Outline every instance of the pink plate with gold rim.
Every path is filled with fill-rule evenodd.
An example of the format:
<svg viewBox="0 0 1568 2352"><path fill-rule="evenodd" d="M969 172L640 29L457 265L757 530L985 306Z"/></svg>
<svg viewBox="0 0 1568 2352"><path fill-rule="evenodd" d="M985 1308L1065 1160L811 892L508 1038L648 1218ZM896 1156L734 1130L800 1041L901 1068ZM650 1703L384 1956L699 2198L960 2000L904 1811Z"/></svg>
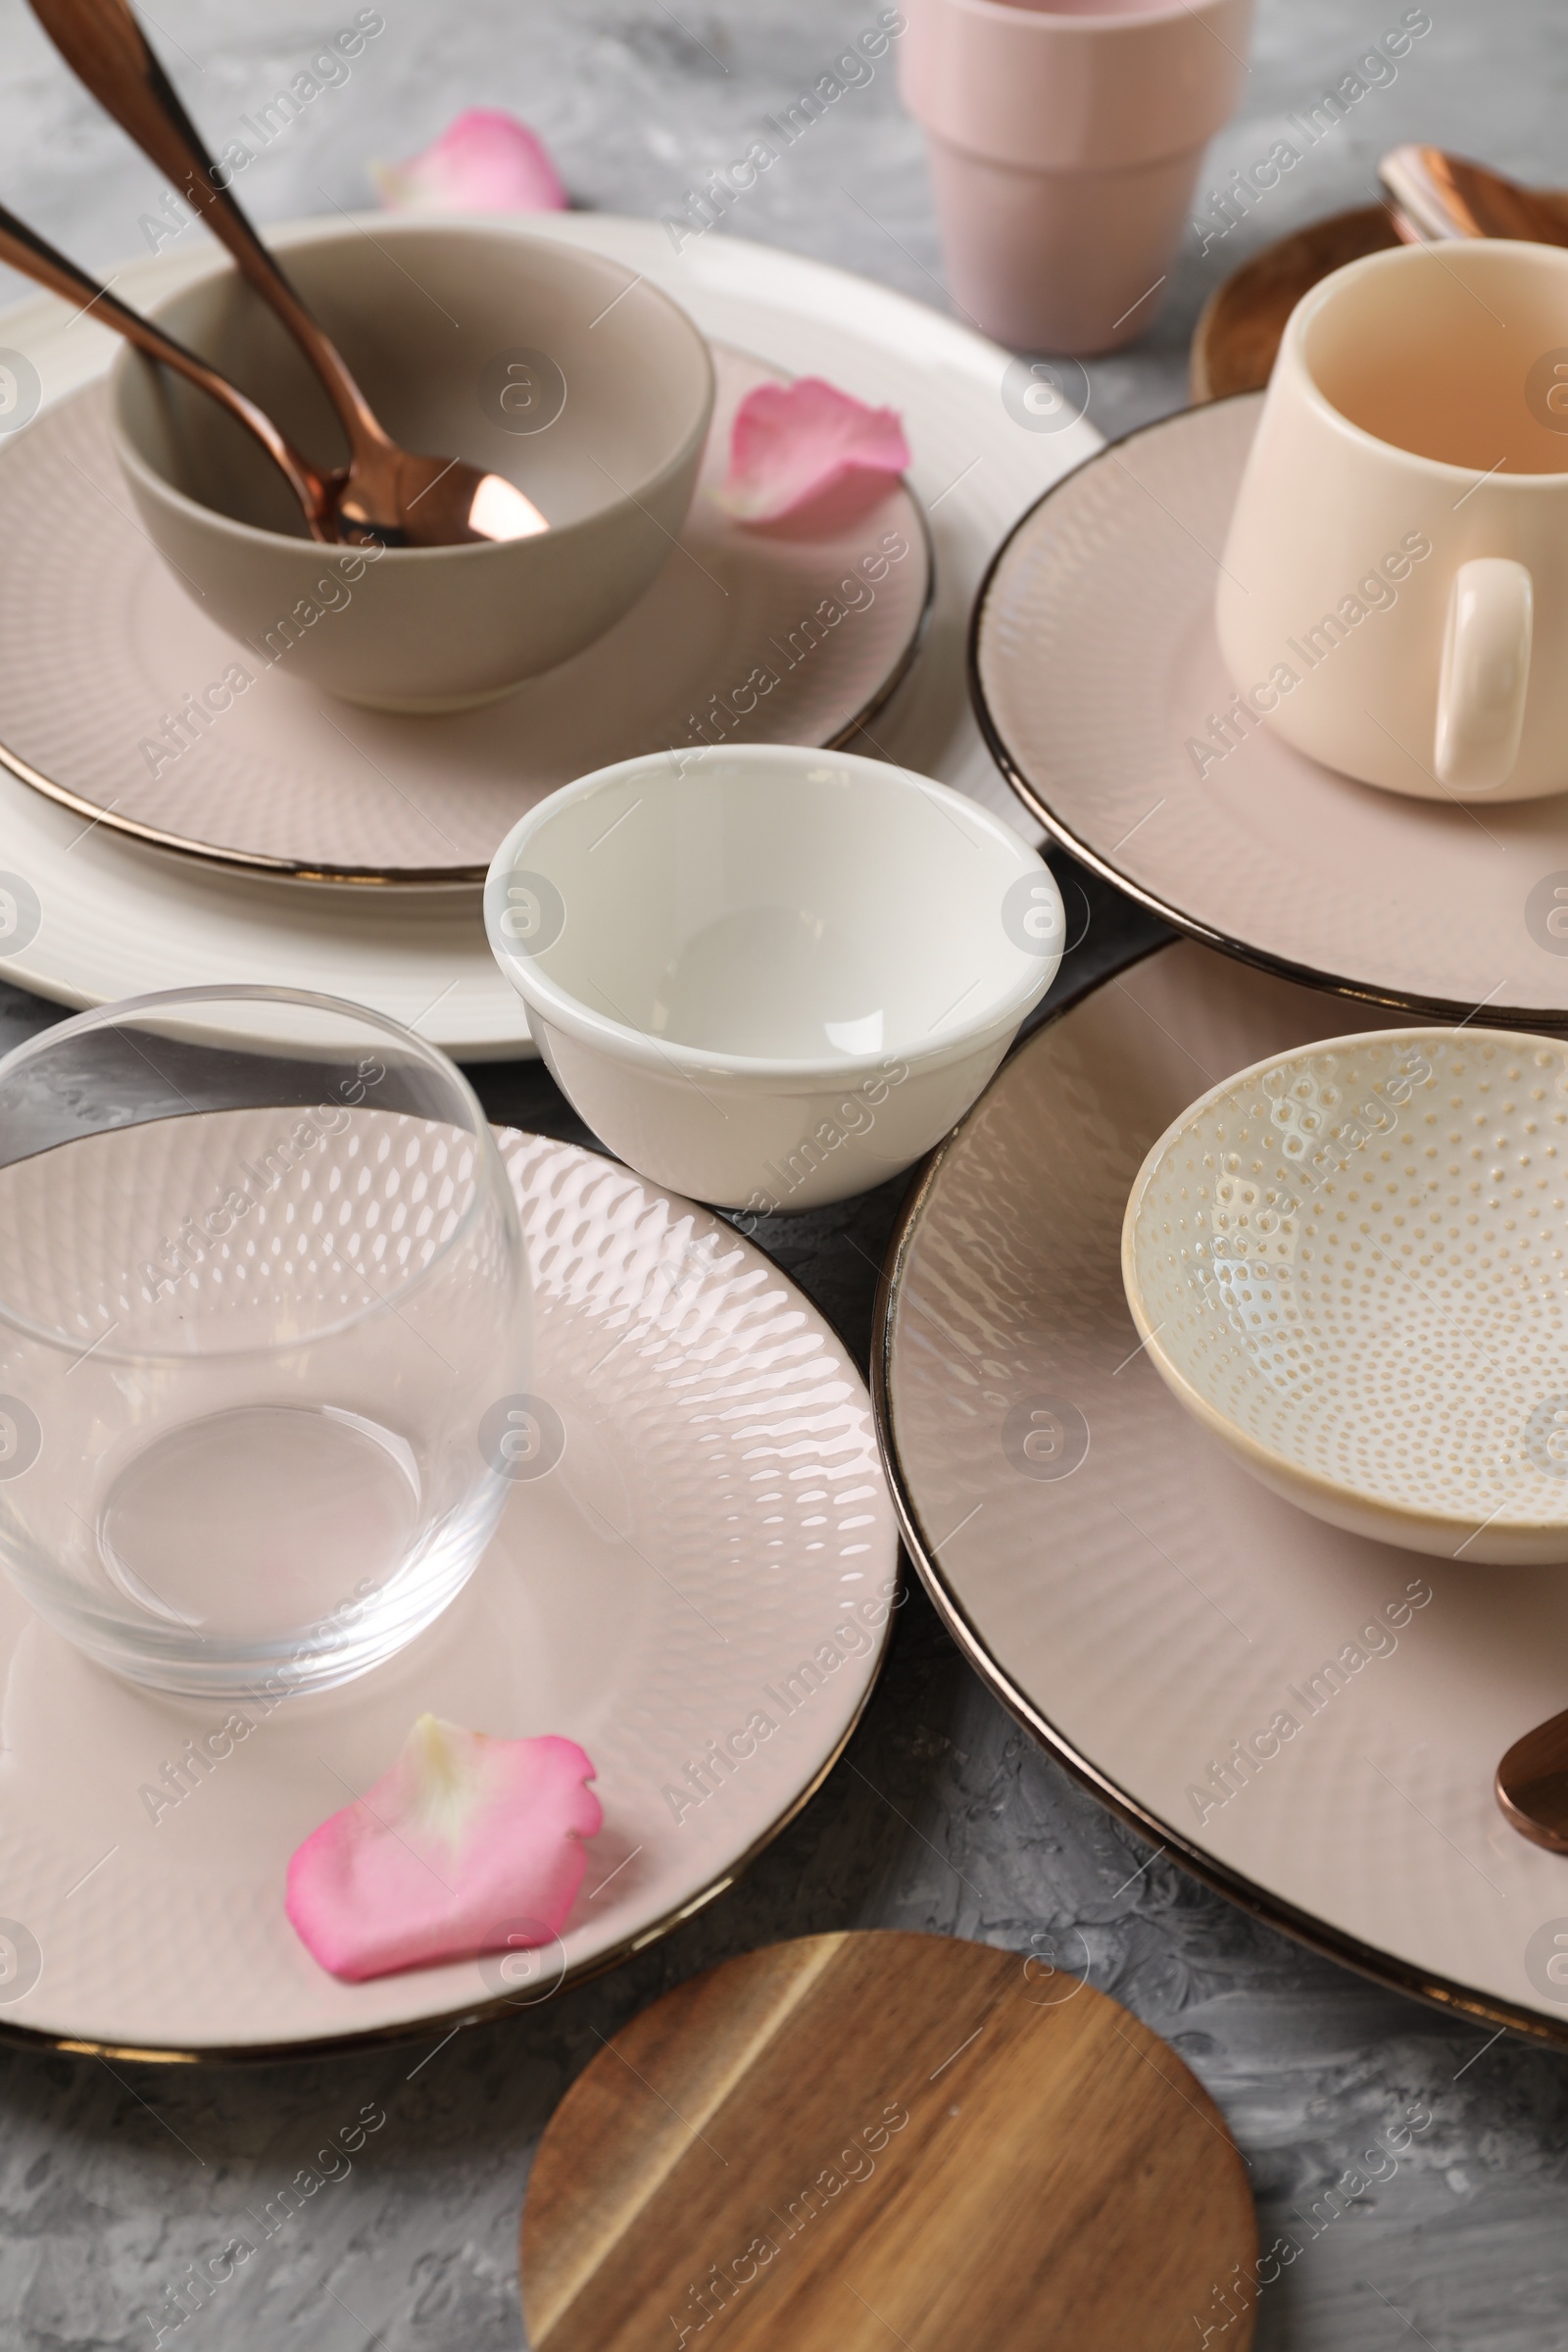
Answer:
<svg viewBox="0 0 1568 2352"><path fill-rule="evenodd" d="M1197 938L1281 974L1425 1016L1568 1029L1568 794L1494 807L1417 799L1353 781L1293 751L1261 724L1235 717L1236 691L1218 648L1211 609L1229 519L1263 398L1255 393L1215 402L1139 430L1091 459L1043 497L1003 544L976 603L970 675L984 732L1023 803L1074 854Z"/></svg>
<svg viewBox="0 0 1568 2352"><path fill-rule="evenodd" d="M1183 1409L1150 1362L1124 1297L1122 1213L1147 1151L1198 1096L1259 1059L1369 1026L1364 1011L1182 942L1101 984L1030 1037L928 1165L893 1239L872 1387L909 1548L958 1644L1016 1716L1142 1833L1252 1912L1396 1987L1568 2044L1568 1875L1562 1858L1525 1840L1505 1822L1492 1791L1497 1760L1514 1740L1562 1708L1568 1690L1568 1576L1561 1567L1494 1567L1422 1555L1333 1528L1267 1490ZM1102 1947L1092 1925L1066 1964L1093 1977Z"/></svg>
<svg viewBox="0 0 1568 2352"><path fill-rule="evenodd" d="M897 1587L897 1532L863 1382L827 1323L771 1262L708 1211L658 1192L612 1159L560 1143L504 1130L499 1140L519 1208L534 1289L536 1472L517 1477L497 1536L467 1588L432 1628L387 1664L333 1692L227 1702L175 1699L115 1680L52 1632L0 1581L0 2034L144 2057L280 2056L427 2031L527 2006L639 1949L721 1892L818 1787L851 1734L879 1670ZM384 1771L422 1711L498 1736L563 1734L592 1756L606 1819L563 1935L542 1950L342 1984L313 1961L283 1915L284 1871L296 1845Z"/></svg>
<svg viewBox="0 0 1568 2352"><path fill-rule="evenodd" d="M638 753L715 741L842 742L882 706L913 658L930 602L933 570L921 507L904 482L872 478L766 527L742 526L718 505L735 409L753 387L781 380L782 371L717 343L718 399L698 487L681 538L651 587L616 626L575 658L481 710L416 718L343 704L289 674L287 631L240 645L205 616L136 525L108 442L106 389L94 384L51 408L0 460L0 760L14 775L93 821L143 843L246 872L342 884L479 884L504 834L540 798L570 779ZM345 584L333 581L318 616L303 625L328 629Z"/></svg>

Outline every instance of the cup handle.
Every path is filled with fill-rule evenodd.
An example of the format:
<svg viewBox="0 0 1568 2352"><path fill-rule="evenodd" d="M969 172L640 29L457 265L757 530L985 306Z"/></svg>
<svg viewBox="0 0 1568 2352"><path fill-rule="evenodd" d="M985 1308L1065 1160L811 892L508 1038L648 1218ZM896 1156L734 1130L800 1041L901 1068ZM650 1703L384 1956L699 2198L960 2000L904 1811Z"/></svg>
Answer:
<svg viewBox="0 0 1568 2352"><path fill-rule="evenodd" d="M1509 558L1482 558L1462 564L1455 574L1448 609L1436 721L1435 761L1438 780L1459 794L1496 790L1512 773L1519 750L1530 668L1533 627L1533 582L1528 568Z"/></svg>

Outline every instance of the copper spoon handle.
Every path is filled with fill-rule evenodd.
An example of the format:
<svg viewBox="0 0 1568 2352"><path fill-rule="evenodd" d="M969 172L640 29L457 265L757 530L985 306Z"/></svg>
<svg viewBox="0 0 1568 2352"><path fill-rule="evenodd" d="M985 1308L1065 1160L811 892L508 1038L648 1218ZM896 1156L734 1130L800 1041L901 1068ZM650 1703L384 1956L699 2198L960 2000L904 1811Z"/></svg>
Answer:
<svg viewBox="0 0 1568 2352"><path fill-rule="evenodd" d="M391 446L334 345L313 318L231 193L229 168L214 162L148 43L126 0L31 0L32 12L79 80L169 178L226 247L249 284L274 311L307 357L330 398L356 456Z"/></svg>
<svg viewBox="0 0 1568 2352"><path fill-rule="evenodd" d="M1391 149L1380 161L1378 176L1407 224L1399 229L1406 241L1436 243L1453 239L1495 238L1568 244L1568 225L1539 192L1470 160L1429 145L1407 144Z"/></svg>
<svg viewBox="0 0 1568 2352"><path fill-rule="evenodd" d="M1485 237L1487 233L1445 170L1443 152L1416 144L1395 147L1381 159L1378 177L1404 220L1396 223L1406 242L1428 243Z"/></svg>
<svg viewBox="0 0 1568 2352"><path fill-rule="evenodd" d="M330 487L276 427L263 410L212 367L114 296L4 208L0 206L0 260L93 315L127 339L151 359L172 368L225 408L262 445L290 483L315 539L336 543Z"/></svg>

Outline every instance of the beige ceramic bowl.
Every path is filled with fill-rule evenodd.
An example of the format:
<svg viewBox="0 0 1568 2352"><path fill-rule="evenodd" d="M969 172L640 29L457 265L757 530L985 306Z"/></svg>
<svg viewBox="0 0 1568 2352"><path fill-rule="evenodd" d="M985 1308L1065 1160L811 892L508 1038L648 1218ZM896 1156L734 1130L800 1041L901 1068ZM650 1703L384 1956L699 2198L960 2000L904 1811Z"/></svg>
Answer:
<svg viewBox="0 0 1568 2352"><path fill-rule="evenodd" d="M1334 1526L1404 1548L1477 1564L1531 1565L1568 1561L1568 1048L1561 1040L1472 1029L1413 1028L1333 1038L1255 1064L1207 1092L1152 1147L1133 1188L1123 1227L1123 1283L1148 1357L1180 1402L1265 1486Z"/></svg>
<svg viewBox="0 0 1568 2352"><path fill-rule="evenodd" d="M259 447L215 404L124 349L113 368L111 428L117 455L149 536L195 599L257 657L351 701L409 712L459 709L495 699L593 643L639 598L668 556L689 505L713 403L713 371L704 338L675 303L612 260L501 226L389 220L371 237L356 228L297 231L274 240L295 284L336 341L386 430L411 450L456 455L513 479L551 520L549 532L511 543L383 551L374 560L312 543L288 487ZM152 308L159 322L236 379L317 464L343 464L347 445L324 394L279 324L225 263Z"/></svg>

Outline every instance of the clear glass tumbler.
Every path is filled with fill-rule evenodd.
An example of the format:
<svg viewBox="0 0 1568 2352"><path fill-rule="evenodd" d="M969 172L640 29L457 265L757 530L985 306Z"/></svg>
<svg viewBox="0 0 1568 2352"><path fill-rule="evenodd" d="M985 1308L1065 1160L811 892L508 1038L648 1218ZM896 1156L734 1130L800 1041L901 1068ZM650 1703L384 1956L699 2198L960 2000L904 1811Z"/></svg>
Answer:
<svg viewBox="0 0 1568 2352"><path fill-rule="evenodd" d="M483 1439L491 1407L528 1388L531 1299L517 1215L496 1144L474 1094L447 1057L412 1033L365 1008L293 991L216 987L147 996L64 1021L0 1060L0 1564L36 1609L74 1643L123 1677L191 1694L324 1689L366 1671L403 1646L451 1601L477 1563L510 1490L505 1461Z"/></svg>

